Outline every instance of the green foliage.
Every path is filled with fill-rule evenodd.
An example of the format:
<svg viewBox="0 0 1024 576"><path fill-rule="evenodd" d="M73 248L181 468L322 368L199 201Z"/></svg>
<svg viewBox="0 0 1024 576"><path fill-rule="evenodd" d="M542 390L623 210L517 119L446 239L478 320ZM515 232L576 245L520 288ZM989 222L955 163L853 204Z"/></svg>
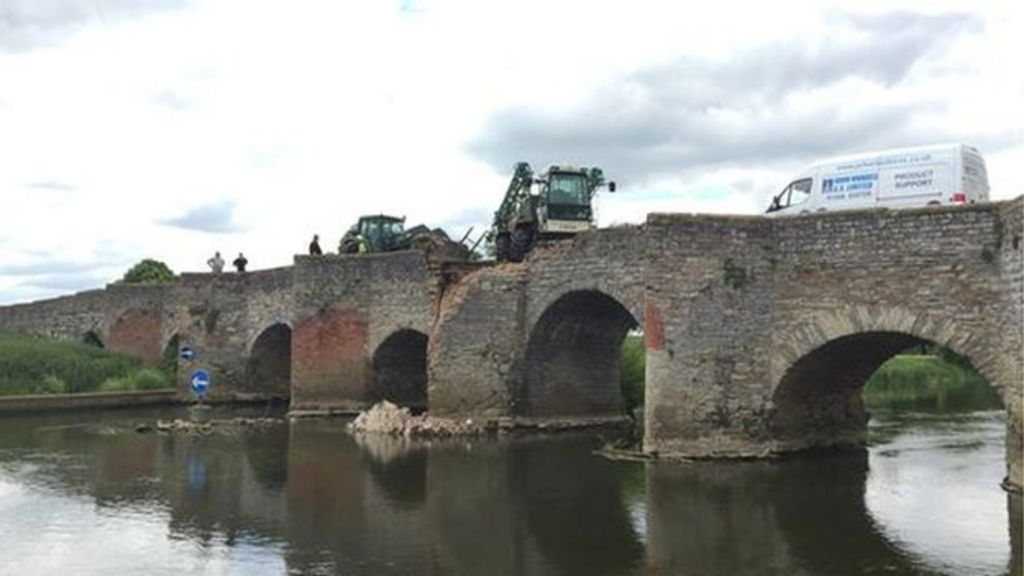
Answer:
<svg viewBox="0 0 1024 576"><path fill-rule="evenodd" d="M145 259L135 265L125 273L122 281L126 283L159 284L174 282L177 279L173 272L165 263L152 259Z"/></svg>
<svg viewBox="0 0 1024 576"><path fill-rule="evenodd" d="M141 372L151 372L155 370L145 368L141 360L80 343L58 341L16 334L0 333L0 395L92 392L99 389L107 380L127 377L133 386L155 386L155 380L151 374L136 376ZM173 386L172 378L168 375L162 375L164 387Z"/></svg>
<svg viewBox="0 0 1024 576"><path fill-rule="evenodd" d="M43 379L38 388L34 389L31 393L36 394L60 394L69 392L70 388L67 382L61 378L52 374L48 374Z"/></svg>
<svg viewBox="0 0 1024 576"><path fill-rule="evenodd" d="M926 355L900 355L894 357L880 367L872 376L866 385L864 394L865 402L871 408L924 409L945 412L955 412L995 408L1001 405L998 395L988 382L965 360L944 348L928 346Z"/></svg>
<svg viewBox="0 0 1024 576"><path fill-rule="evenodd" d="M620 353L620 383L627 410L631 412L636 408L643 405L644 401L645 369L646 354L643 336L635 334L628 334L623 342Z"/></svg>
<svg viewBox="0 0 1024 576"><path fill-rule="evenodd" d="M105 380L99 387L99 391L122 391L163 389L173 387L173 382L170 376L166 373L160 370L152 368L142 368L123 377L116 377Z"/></svg>

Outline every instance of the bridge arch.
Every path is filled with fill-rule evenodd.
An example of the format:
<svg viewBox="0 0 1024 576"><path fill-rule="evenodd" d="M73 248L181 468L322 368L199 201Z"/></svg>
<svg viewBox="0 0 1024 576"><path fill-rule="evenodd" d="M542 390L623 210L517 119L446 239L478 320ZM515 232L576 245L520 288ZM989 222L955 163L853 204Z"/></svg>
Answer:
<svg viewBox="0 0 1024 576"><path fill-rule="evenodd" d="M105 348L104 343L99 333L95 330L88 330L81 336L81 343L98 348Z"/></svg>
<svg viewBox="0 0 1024 576"><path fill-rule="evenodd" d="M402 328L391 333L378 345L372 356L372 396L376 399L387 400L398 405L416 409L425 409L427 405L427 351L428 339L427 335L414 329Z"/></svg>
<svg viewBox="0 0 1024 576"><path fill-rule="evenodd" d="M249 354L246 367L244 388L254 394L273 397L289 397L291 384L291 369L292 329L287 323L274 323L260 332L249 347Z"/></svg>
<svg viewBox="0 0 1024 576"><path fill-rule="evenodd" d="M568 416L615 415L624 413L624 403L620 386L619 360L621 347L627 333L639 326L636 316L618 300L601 291L588 289L565 292L545 308L529 332L525 351L523 375L512 395L513 413L522 416Z"/></svg>
<svg viewBox="0 0 1024 576"><path fill-rule="evenodd" d="M947 318L937 318L900 308L876 309L859 308L817 314L785 335L777 345L772 364L772 393L769 427L780 451L822 446L848 444L861 442L865 430L866 416L861 391L869 378L887 360L904 350L926 344L937 344L965 359L996 391L1008 409L1007 394L1012 393L1013 384L989 352L992 346L979 334Z"/></svg>
<svg viewBox="0 0 1024 576"><path fill-rule="evenodd" d="M178 357L181 344L181 339L179 333L173 333L167 339L166 343L163 347L160 363L160 368L172 376L177 373L178 361Z"/></svg>

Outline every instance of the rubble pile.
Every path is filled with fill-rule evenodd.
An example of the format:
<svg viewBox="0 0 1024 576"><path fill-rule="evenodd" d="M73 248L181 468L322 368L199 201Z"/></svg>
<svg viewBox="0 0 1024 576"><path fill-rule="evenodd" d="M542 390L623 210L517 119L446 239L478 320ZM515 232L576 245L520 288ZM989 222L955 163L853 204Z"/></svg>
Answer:
<svg viewBox="0 0 1024 576"><path fill-rule="evenodd" d="M487 431L485 426L470 419L460 420L432 417L425 415L414 415L406 408L402 408L386 400L373 405L370 410L362 412L347 426L350 432L386 434L405 437L440 437L479 434Z"/></svg>

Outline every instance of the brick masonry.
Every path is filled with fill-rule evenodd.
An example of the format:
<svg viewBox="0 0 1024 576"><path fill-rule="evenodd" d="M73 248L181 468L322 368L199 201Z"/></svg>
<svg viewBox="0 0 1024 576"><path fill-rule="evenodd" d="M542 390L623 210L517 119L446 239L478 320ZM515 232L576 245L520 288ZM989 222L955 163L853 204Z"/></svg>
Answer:
<svg viewBox="0 0 1024 576"><path fill-rule="evenodd" d="M1007 459L1010 479L1020 485L1024 340L1023 197L1012 201L962 208L852 212L784 218L651 214L644 225L600 230L536 249L525 262L445 274L419 252L358 256L297 257L292 267L243 274L186 274L178 284L159 287L112 285L102 290L0 309L0 326L79 341L91 332L107 345L154 360L176 338L196 350L198 360L179 369L180 394L187 395L187 373L200 366L213 374L212 394L228 398L289 394L293 408L359 408L400 388L401 375L426 370L401 395L424 387L431 413L479 418L556 418L615 413L621 409L617 388L617 344L630 327L642 325L647 349L645 451L691 457L746 457L862 441L865 414L858 395L866 377L891 354L916 343L936 342L967 358L1001 395L1007 410ZM291 363L285 386L278 369L253 367Z"/></svg>

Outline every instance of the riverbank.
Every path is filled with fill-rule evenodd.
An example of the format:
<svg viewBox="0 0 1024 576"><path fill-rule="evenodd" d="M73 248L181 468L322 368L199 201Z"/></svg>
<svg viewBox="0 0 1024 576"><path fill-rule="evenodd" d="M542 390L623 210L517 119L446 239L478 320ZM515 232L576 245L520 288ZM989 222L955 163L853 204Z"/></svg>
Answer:
<svg viewBox="0 0 1024 576"><path fill-rule="evenodd" d="M149 366L139 359L121 354L113 353L96 346L12 333L0 333L0 396L32 396L56 394L73 394L103 392L123 392L143 390L172 390L174 385L171 364L162 368Z"/></svg>
<svg viewBox="0 0 1024 576"><path fill-rule="evenodd" d="M181 403L174 389L163 389L161 390L144 390L121 392L90 392L70 394L8 395L0 396L0 415L69 410L119 408L132 408L154 406L167 406Z"/></svg>
<svg viewBox="0 0 1024 576"><path fill-rule="evenodd" d="M926 409L942 412L959 412L990 409L1001 407L1001 402L996 392L988 382L968 364L955 358L948 358L938 354L918 355L897 355L884 364L874 373L865 386L864 393L865 404L870 408L885 408L915 410Z"/></svg>

